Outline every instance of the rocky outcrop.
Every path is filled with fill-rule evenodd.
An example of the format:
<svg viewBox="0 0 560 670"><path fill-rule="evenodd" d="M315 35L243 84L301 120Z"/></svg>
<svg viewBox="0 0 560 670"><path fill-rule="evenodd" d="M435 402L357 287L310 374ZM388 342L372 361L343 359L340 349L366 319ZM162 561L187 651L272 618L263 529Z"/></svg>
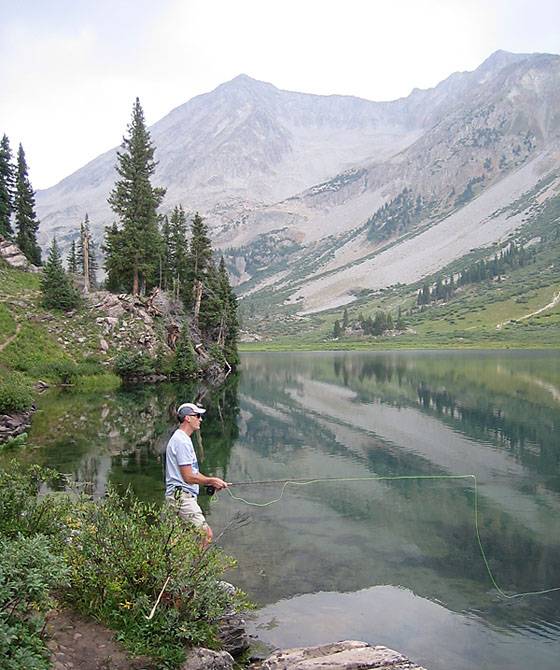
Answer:
<svg viewBox="0 0 560 670"><path fill-rule="evenodd" d="M36 408L34 404L31 409L23 412L18 412L10 414L0 415L0 444L12 437L16 437L22 434L28 430L31 424L32 416Z"/></svg>
<svg viewBox="0 0 560 670"><path fill-rule="evenodd" d="M401 654L384 646L371 646L365 642L355 641L343 641L338 643L309 647L296 648L278 651L262 662L250 666L250 670L365 670L377 668L383 668L393 670L424 670Z"/></svg>
<svg viewBox="0 0 560 670"><path fill-rule="evenodd" d="M0 258L3 258L11 267L30 272L40 272L41 269L30 263L17 246L12 242L0 236Z"/></svg>

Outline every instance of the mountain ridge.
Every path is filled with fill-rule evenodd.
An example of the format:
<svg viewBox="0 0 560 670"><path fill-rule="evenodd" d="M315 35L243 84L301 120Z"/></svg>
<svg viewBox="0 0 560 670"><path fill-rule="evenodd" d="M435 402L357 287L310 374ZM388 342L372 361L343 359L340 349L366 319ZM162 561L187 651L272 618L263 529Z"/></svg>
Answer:
<svg viewBox="0 0 560 670"><path fill-rule="evenodd" d="M409 96L392 101L376 102L350 96L324 96L286 91L243 74L175 108L150 128L159 163L155 182L168 188L163 211L181 202L188 211L200 210L206 217L217 246L236 253L227 256L240 284L249 280L248 259L267 236L271 239L269 254L261 257L262 264L272 267L284 257L287 264L299 263L315 244L326 246L331 238L364 229L367 220L407 188L424 203L413 223L424 227L456 210L540 155L541 166L555 159L559 137L560 117L555 111L560 105L560 57L552 54L514 54L497 50L472 72L454 73L431 89L414 89ZM46 191L37 192L37 208L42 221L42 245L53 232L67 245L76 233L80 219L87 210L98 242L104 226L114 219L105 201L113 182L115 149L111 149ZM411 223L392 229L384 226L361 235L365 257L378 245L407 233ZM531 188L539 175L527 175L526 189ZM348 284L343 294L348 298L356 288ZM270 286L270 274L262 279ZM246 258L237 252L247 249Z"/></svg>

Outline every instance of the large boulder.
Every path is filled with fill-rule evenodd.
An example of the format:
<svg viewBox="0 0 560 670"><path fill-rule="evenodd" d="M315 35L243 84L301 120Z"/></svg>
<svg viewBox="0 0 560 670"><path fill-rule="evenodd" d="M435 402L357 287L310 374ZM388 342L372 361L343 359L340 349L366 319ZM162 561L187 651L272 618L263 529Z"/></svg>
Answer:
<svg viewBox="0 0 560 670"><path fill-rule="evenodd" d="M11 266L18 269L30 272L40 272L40 268L37 267L29 262L18 247L12 242L0 236L0 258L2 258Z"/></svg>
<svg viewBox="0 0 560 670"><path fill-rule="evenodd" d="M278 651L274 653L264 661L250 666L255 670L364 670L379 668L394 670L424 670L401 654L384 646L372 646L362 641L343 641L337 643L308 647L296 648Z"/></svg>

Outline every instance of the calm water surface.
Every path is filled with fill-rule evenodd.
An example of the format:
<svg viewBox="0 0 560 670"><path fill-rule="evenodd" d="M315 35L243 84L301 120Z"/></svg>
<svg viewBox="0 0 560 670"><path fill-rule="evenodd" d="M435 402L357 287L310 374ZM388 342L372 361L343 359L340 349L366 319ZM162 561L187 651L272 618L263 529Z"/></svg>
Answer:
<svg viewBox="0 0 560 670"><path fill-rule="evenodd" d="M556 352L466 352L245 354L242 373L225 388L199 399L209 408L199 447L201 470L238 482L291 478L349 478L475 474L478 479L480 533L491 569L504 592L513 593L560 587L560 358ZM251 513L248 525L232 525L220 542L240 563L230 578L261 606L250 626L262 640L281 647L322 643L351 638L394 647L431 670L524 669L530 664L542 670L560 667L560 592L507 600L494 590L475 538L473 480L390 479L378 481L330 482L288 487L278 504L252 508L224 493L201 501L217 533L241 513ZM163 385L99 396L51 393L43 396L30 437L39 448L20 457L54 466L88 482L101 495L108 484L129 485L145 500L161 500L163 486L160 454L173 427L172 408L201 391L187 387ZM232 486L232 494L262 504L280 496L281 485Z"/></svg>

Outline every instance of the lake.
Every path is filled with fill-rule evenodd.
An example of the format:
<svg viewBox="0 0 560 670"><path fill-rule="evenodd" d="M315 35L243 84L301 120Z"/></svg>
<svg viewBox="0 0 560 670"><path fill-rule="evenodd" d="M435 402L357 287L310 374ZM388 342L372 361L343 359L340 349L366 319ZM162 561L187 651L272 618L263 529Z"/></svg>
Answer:
<svg viewBox="0 0 560 670"><path fill-rule="evenodd" d="M163 489L161 453L173 428L173 409L180 402L196 398L208 407L198 448L201 470L239 484L230 488L232 496L265 506L252 506L225 493L200 498L209 520L226 551L238 559L239 567L227 577L260 605L249 626L266 643L281 647L318 644L343 639L358 639L395 648L431 670L520 669L530 664L542 670L557 670L560 653L560 592L506 599L495 589L488 570L506 595L560 587L560 357L557 352L468 352L245 353L240 375L219 391L167 384L93 396L51 391L42 395L29 438L37 447L19 457L52 466L84 482L94 494L101 495L109 484L132 487L143 500L160 501ZM488 563L487 569L476 537L474 478L478 481L478 529ZM242 484L289 478L319 480L308 484Z"/></svg>

